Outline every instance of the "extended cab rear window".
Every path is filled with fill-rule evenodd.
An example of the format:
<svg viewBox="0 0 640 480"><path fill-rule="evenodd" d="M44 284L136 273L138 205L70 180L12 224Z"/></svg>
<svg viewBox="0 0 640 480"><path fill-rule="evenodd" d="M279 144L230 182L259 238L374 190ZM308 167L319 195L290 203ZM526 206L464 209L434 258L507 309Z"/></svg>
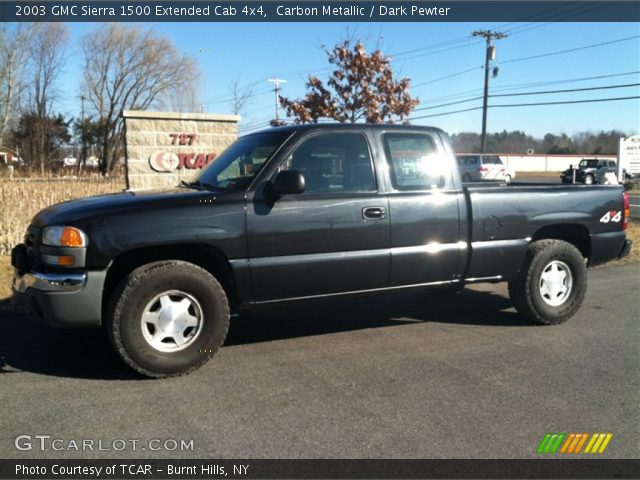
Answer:
<svg viewBox="0 0 640 480"><path fill-rule="evenodd" d="M421 133L408 134L385 133L383 137L385 152L390 169L392 185L397 190L405 191L416 190L427 190L445 187L445 174L442 169L447 165L443 165L442 160L438 153L435 143L430 135Z"/></svg>

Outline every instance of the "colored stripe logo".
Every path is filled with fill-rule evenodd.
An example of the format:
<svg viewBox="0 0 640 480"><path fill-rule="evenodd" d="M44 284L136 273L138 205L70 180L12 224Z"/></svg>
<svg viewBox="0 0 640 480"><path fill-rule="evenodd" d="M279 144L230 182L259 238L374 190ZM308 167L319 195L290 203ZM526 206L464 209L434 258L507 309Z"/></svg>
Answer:
<svg viewBox="0 0 640 480"><path fill-rule="evenodd" d="M547 433L543 438L537 449L537 453L542 454L553 454L557 453L564 454L603 454L614 434L610 433Z"/></svg>

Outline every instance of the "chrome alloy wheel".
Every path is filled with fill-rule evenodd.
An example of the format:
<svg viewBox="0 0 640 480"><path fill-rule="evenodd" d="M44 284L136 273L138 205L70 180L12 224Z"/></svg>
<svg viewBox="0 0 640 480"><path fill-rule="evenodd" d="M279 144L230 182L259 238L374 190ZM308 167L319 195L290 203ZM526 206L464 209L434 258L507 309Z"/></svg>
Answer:
<svg viewBox="0 0 640 480"><path fill-rule="evenodd" d="M569 266L565 263L557 260L553 260L543 268L540 278L539 289L542 298L545 303L551 306L556 307L562 305L568 298L572 292L573 282L573 277Z"/></svg>
<svg viewBox="0 0 640 480"><path fill-rule="evenodd" d="M144 338L151 347L162 352L176 352L186 349L196 340L202 330L203 320L203 312L199 302L193 296L178 290L170 290L155 296L146 306L143 311L140 324Z"/></svg>

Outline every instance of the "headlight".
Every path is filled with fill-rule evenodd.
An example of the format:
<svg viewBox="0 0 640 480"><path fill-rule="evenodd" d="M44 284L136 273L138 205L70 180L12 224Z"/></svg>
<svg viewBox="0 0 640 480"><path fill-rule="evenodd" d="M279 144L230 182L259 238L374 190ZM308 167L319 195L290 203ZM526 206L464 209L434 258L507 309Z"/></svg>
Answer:
<svg viewBox="0 0 640 480"><path fill-rule="evenodd" d="M43 228L42 241L42 245L66 247L86 247L88 244L88 238L86 234L79 229L68 226L52 226Z"/></svg>

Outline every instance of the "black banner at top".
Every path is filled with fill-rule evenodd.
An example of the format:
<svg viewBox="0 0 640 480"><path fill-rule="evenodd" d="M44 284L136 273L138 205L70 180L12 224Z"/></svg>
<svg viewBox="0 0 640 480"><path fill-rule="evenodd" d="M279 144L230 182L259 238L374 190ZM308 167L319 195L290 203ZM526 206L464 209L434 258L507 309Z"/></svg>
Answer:
<svg viewBox="0 0 640 480"><path fill-rule="evenodd" d="M461 22L480 21L519 22L640 22L640 2L636 1L487 1L431 1L419 0L393 1L304 0L226 1L135 1L0 1L0 22L226 22Z"/></svg>

